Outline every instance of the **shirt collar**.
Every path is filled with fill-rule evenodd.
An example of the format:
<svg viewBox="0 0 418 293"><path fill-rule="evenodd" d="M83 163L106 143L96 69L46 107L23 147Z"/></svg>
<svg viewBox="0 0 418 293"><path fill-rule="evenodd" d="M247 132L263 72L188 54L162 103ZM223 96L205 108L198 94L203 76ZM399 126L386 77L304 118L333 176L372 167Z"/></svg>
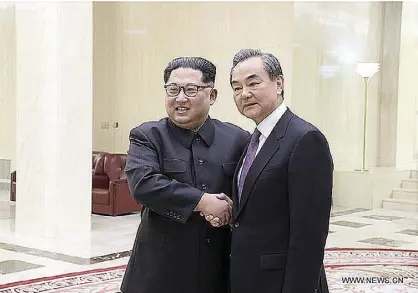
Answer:
<svg viewBox="0 0 418 293"><path fill-rule="evenodd" d="M197 132L193 132L192 130L179 127L173 123L169 118L168 121L168 127L174 136L174 137L178 139L182 145L186 148L190 148L191 145L195 136L200 136L207 146L211 145L214 139L215 135L215 124L209 116L204 123Z"/></svg>
<svg viewBox="0 0 418 293"><path fill-rule="evenodd" d="M266 139L270 134L278 122L285 112L287 108L287 107L283 101L277 108L260 123L257 127L257 128Z"/></svg>

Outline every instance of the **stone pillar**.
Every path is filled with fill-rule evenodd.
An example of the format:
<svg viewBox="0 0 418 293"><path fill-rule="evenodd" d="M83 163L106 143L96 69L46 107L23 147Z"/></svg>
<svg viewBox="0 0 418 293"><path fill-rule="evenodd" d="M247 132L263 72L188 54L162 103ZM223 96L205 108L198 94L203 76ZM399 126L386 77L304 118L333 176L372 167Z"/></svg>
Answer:
<svg viewBox="0 0 418 293"><path fill-rule="evenodd" d="M414 139L416 135L415 120L415 111L417 95L415 71L418 65L418 59L417 48L415 39L418 20L416 17L418 10L418 4L414 3L401 2L397 3L385 3L385 10L383 36L383 46L380 89L381 95L381 111L380 144L379 167L391 167L401 170L413 169Z"/></svg>
<svg viewBox="0 0 418 293"><path fill-rule="evenodd" d="M68 3L28 3L16 3L16 57L17 131L17 192L16 215L16 233L21 236L59 239L88 239L91 227L91 202L92 126L92 2Z"/></svg>
<svg viewBox="0 0 418 293"><path fill-rule="evenodd" d="M402 2L402 14L400 39L398 95L398 111L397 130L398 130L396 150L396 168L402 170L412 169L416 167L413 160L414 154L414 141L416 133L415 122L416 117L415 110L415 104L418 96L417 87L416 69L418 68L418 50L417 39L418 17L418 3Z"/></svg>
<svg viewBox="0 0 418 293"><path fill-rule="evenodd" d="M8 3L0 4L0 79L0 184L9 185L10 171L15 170L16 132L16 95L15 90L16 86L15 81L15 60L16 53L15 42L15 34L14 5ZM4 183L1 181L7 179Z"/></svg>

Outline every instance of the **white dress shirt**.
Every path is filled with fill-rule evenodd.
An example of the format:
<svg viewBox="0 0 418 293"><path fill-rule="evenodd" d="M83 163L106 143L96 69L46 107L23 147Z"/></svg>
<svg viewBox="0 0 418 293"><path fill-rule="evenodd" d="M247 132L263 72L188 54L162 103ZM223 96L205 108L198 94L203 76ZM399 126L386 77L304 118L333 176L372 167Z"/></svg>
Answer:
<svg viewBox="0 0 418 293"><path fill-rule="evenodd" d="M287 107L283 101L276 109L259 124L257 125L257 129L259 130L261 134L259 138L259 143L257 151L255 156L258 156L257 155L274 128L287 109ZM237 180L237 184L239 184L240 174L241 176L242 167L244 164L245 159L244 159L239 171Z"/></svg>

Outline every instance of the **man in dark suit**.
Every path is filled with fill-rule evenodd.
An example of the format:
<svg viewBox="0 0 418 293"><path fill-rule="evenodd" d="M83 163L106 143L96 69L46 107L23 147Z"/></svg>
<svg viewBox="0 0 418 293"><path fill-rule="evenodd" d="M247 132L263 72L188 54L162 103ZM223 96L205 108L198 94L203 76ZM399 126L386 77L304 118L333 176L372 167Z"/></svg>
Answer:
<svg viewBox="0 0 418 293"><path fill-rule="evenodd" d="M292 113L283 102L284 79L279 61L272 54L264 53L258 50L247 49L239 51L234 57L230 80L236 105L241 114L253 120L257 125L245 153L241 158L234 176L233 207L233 215L230 265L231 293L303 293L328 292L323 262L324 250L328 233L331 204L333 163L327 140L317 128Z"/></svg>
<svg viewBox="0 0 418 293"><path fill-rule="evenodd" d="M123 293L220 293L227 292L229 272L230 229L228 225L231 219L232 203L226 195L231 195L234 170L249 138L249 133L234 125L209 118L209 108L216 100L217 92L214 87L216 68L210 61L197 57L180 57L170 62L164 72L165 104L168 118L145 123L131 130L126 172L131 193L136 200L145 206L141 216L141 221L121 288ZM215 216L221 220L216 224L223 227L214 228L199 214Z"/></svg>

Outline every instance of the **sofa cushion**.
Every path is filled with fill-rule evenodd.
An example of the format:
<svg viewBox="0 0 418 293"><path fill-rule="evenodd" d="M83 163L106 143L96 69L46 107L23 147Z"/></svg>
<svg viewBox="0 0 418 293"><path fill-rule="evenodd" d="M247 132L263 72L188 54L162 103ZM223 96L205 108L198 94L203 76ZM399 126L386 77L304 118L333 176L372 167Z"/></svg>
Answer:
<svg viewBox="0 0 418 293"><path fill-rule="evenodd" d="M107 175L92 175L92 188L95 189L109 189L109 179Z"/></svg>
<svg viewBox="0 0 418 293"><path fill-rule="evenodd" d="M125 172L124 171L126 163L126 154L109 154L105 156L104 165L104 171L111 181L113 181L126 178Z"/></svg>
<svg viewBox="0 0 418 293"><path fill-rule="evenodd" d="M92 174L95 175L104 175L104 166L105 156L109 153L103 152L97 152L93 154L93 163Z"/></svg>
<svg viewBox="0 0 418 293"><path fill-rule="evenodd" d="M110 202L109 190L107 189L103 189L93 188L92 193L92 202L95 203L100 204L104 204L108 205Z"/></svg>

